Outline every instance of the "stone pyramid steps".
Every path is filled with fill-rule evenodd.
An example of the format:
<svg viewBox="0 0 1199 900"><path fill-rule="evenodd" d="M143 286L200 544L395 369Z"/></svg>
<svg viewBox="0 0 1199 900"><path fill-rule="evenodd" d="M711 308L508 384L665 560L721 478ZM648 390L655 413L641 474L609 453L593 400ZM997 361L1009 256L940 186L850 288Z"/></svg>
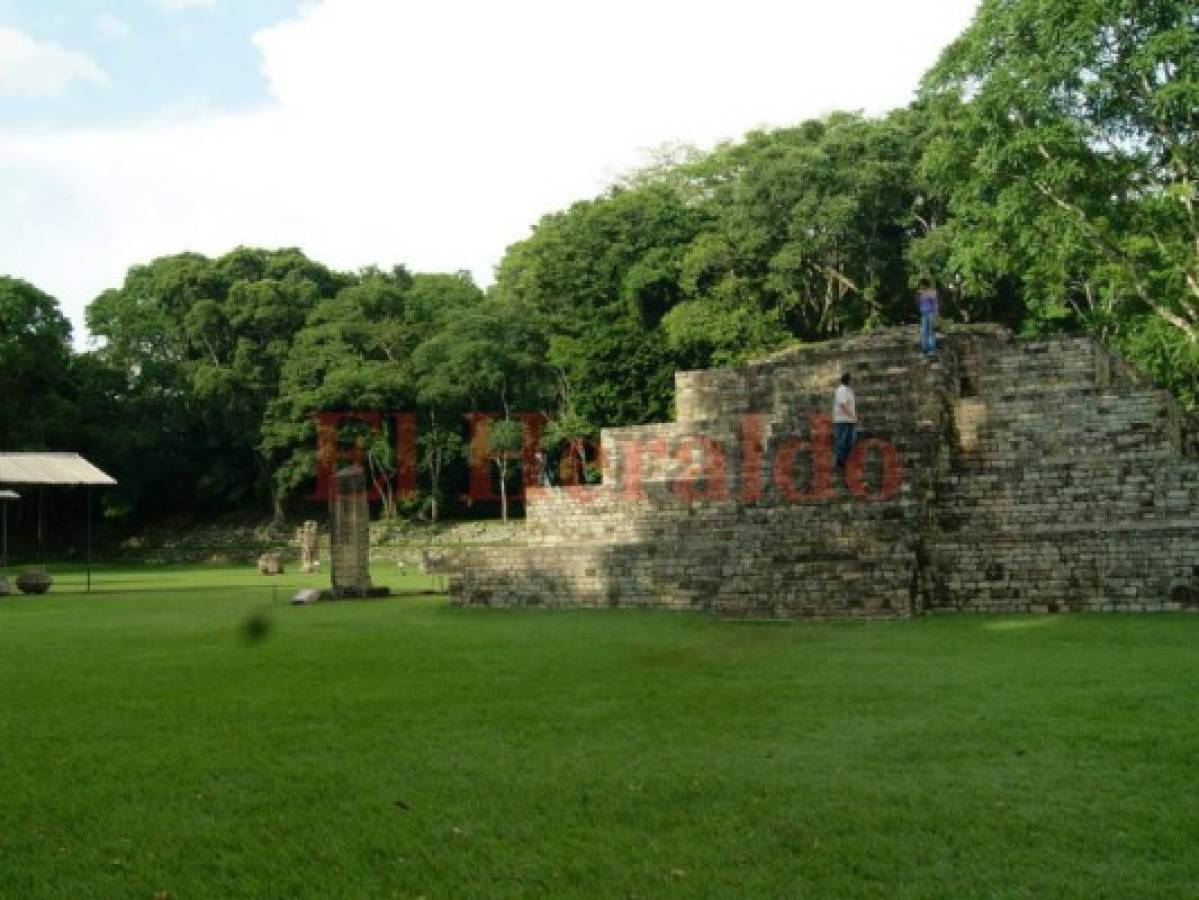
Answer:
<svg viewBox="0 0 1199 900"><path fill-rule="evenodd" d="M1021 342L997 325L949 329L936 362L919 356L916 328L906 327L787 351L739 368L677 374L677 422L604 430L604 485L539 491L528 498L526 544L463 552L450 583L457 603L637 606L702 609L735 616L906 616L932 610L1199 609L1199 461L1181 452L1199 444L1172 397L1154 389L1099 345L1079 336ZM813 441L813 417L827 417L838 375L851 370L863 422L864 482L855 470L821 485L830 460L826 434ZM688 445L718 447L725 466L689 469L679 457ZM760 416L761 433L746 447L745 415ZM776 479L774 470L789 463L791 481ZM748 463L760 451L760 470Z"/></svg>

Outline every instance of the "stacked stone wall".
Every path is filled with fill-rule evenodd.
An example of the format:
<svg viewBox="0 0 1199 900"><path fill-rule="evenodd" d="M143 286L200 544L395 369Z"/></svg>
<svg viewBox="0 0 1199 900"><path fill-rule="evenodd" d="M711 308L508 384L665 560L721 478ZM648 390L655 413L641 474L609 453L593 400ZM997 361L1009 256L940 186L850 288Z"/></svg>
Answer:
<svg viewBox="0 0 1199 900"><path fill-rule="evenodd" d="M933 611L1179 610L1193 608L1199 593L1199 540L1194 513L1199 509L1199 466L1184 453L1183 415L1173 396L1150 385L1118 358L1087 338L1014 343L976 359L977 397L959 397L953 406L954 432L949 470L942 477L935 527L930 534L930 579L926 605Z"/></svg>
<svg viewBox="0 0 1199 900"><path fill-rule="evenodd" d="M363 596L373 592L369 570L369 511L367 486L365 472L360 466L350 466L336 472L337 489L330 502L330 524L331 577L333 593L337 596Z"/></svg>
<svg viewBox="0 0 1199 900"><path fill-rule="evenodd" d="M525 541L521 545L464 550L450 562L452 599L459 604L689 608L742 616L900 617L949 610L1184 609L1199 605L1199 543L1194 516L1199 503L1199 464L1188 455L1195 432L1171 396L1153 388L1115 356L1085 337L1020 342L1002 327L986 326L952 330L935 362L921 357L914 328L903 328L792 350L740 367L676 375L676 422L603 430L603 485L530 490ZM830 397L842 371L852 372L862 424L859 447L843 478L831 470Z"/></svg>

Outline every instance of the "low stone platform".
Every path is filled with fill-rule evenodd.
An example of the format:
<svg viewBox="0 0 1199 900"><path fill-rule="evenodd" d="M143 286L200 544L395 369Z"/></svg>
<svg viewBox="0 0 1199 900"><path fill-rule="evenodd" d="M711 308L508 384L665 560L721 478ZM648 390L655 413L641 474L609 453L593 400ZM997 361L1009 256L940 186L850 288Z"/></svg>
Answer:
<svg viewBox="0 0 1199 900"><path fill-rule="evenodd" d="M785 351L744 366L676 374L676 422L605 430L602 485L529 490L525 539L520 544L465 548L435 564L448 574L454 604L663 607L760 617L900 617L940 611L1199 610L1199 465L1195 428L1171 395L1144 381L1116 356L1086 336L1021 341L999 325L951 328L933 361L920 355L917 328L898 328ZM841 371L851 371L862 423L857 447L844 474L831 468L831 397Z"/></svg>
<svg viewBox="0 0 1199 900"><path fill-rule="evenodd" d="M309 588L298 590L290 599L290 605L310 605L320 602L339 600L362 599L377 599L391 596L390 588L383 586L373 586L363 590L356 590L340 588L324 589Z"/></svg>

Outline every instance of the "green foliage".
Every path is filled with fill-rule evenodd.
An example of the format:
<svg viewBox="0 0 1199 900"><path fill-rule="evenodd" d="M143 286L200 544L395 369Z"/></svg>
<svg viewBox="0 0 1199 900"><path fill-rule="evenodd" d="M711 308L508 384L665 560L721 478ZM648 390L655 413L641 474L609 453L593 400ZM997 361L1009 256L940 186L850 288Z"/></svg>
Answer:
<svg viewBox="0 0 1199 900"><path fill-rule="evenodd" d="M194 253L165 257L130 270L121 288L104 292L88 309L89 327L106 342L97 355L104 363L126 373L127 412L134 418L150 417L174 455L169 473L152 464L145 468L129 466L121 483L142 497L156 499L159 513L180 508L198 511L243 507L269 497L278 517L282 498L275 492L268 456L260 452L260 432L267 407L278 395L280 374L294 335L317 304L349 281L291 249L274 251L240 248L214 261Z"/></svg>
<svg viewBox="0 0 1199 900"><path fill-rule="evenodd" d="M911 317L904 257L907 215L913 201L912 172L919 149L901 119L868 120L851 114L835 114L825 119L775 131L750 133L743 143L724 146L688 167L691 177L705 188L714 226L695 240L683 256L684 285L690 297L718 304L727 314L737 307L771 315L796 338L815 339Z"/></svg>
<svg viewBox="0 0 1199 900"><path fill-rule="evenodd" d="M776 315L749 307L729 307L709 298L686 301L673 308L662 322L668 346L676 360L685 367L694 368L732 364L780 347L793 340Z"/></svg>
<svg viewBox="0 0 1199 900"><path fill-rule="evenodd" d="M516 420L501 419L492 423L490 431L490 445L493 452L498 456L520 452L523 445L523 429L521 423Z"/></svg>
<svg viewBox="0 0 1199 900"><path fill-rule="evenodd" d="M567 409L547 422L542 431L541 446L545 449L553 449L562 444L569 444L597 438L599 431L595 425L573 410Z"/></svg>
<svg viewBox="0 0 1199 900"><path fill-rule="evenodd" d="M1029 308L1029 329L1087 328L1133 351L1141 363L1162 373L1179 390L1195 377L1186 354L1174 356L1181 369L1165 368L1150 347L1160 346L1161 322L1178 331L1190 345L1199 341L1199 222L1195 210L1199 154L1199 18L1192 2L1131 3L1123 0L985 0L973 24L945 53L926 79L923 96L941 118L925 159L925 173L947 196L948 232L930 238L925 255L939 258L969 285L1017 284Z"/></svg>
<svg viewBox="0 0 1199 900"><path fill-rule="evenodd" d="M483 295L467 276L413 275L399 267L388 273L367 269L356 281L316 306L296 334L281 370L279 396L268 407L262 429L261 451L273 461L275 483L281 492L293 494L309 484L316 474L316 413L341 410L387 413L416 410L419 404L442 406L448 398L431 392L413 358L419 346L446 325L473 314Z"/></svg>
<svg viewBox="0 0 1199 900"><path fill-rule="evenodd" d="M414 411L421 420L420 466L433 516L459 466L462 412L540 410L551 418L546 444L582 455L583 441L604 426L658 421L670 416L674 370L735 363L785 345L915 320L914 285L921 276L936 280L949 319L1000 322L1027 334L1088 330L1124 352L1193 408L1199 397L1199 12L1185 0L984 0L974 21L927 75L917 102L877 119L846 112L748 136L706 152L676 146L600 195L544 216L528 238L508 248L487 297L463 274L412 274L403 268L337 273L293 250L241 248L215 259L187 252L132 268L121 286L99 295L87 312L101 349L72 356L68 328L54 300L24 282L0 277L0 411L9 448L71 447L89 452L122 483L105 497L109 512L140 518L271 505L276 515L306 491L316 470L314 415L321 410ZM378 472L395 470L387 434L372 441Z"/></svg>
<svg viewBox="0 0 1199 900"><path fill-rule="evenodd" d="M495 463L498 472L501 498L501 516L505 522L508 518L508 484L510 474L520 470L516 461L524 445L524 433L521 421L509 419L500 419L490 424L489 444L491 460Z"/></svg>
<svg viewBox="0 0 1199 900"><path fill-rule="evenodd" d="M440 519L440 508L445 499L444 472L456 461L464 458L467 446L465 441L459 432L447 426L437 417L436 408L430 407L428 420L420 431L417 441L418 466L428 477L429 485L427 502L428 518L435 523Z"/></svg>
<svg viewBox="0 0 1199 900"><path fill-rule="evenodd" d="M546 381L556 389L561 408L573 408L588 421L601 425L650 421L667 413L674 367L658 323L684 295L678 283L683 251L707 219L706 212L688 203L670 186L653 183L629 189L619 187L594 200L577 203L567 211L544 217L530 238L511 247L498 268L494 296L499 305L515 308L539 323L547 338L546 361L553 372Z"/></svg>
<svg viewBox="0 0 1199 900"><path fill-rule="evenodd" d="M604 195L543 219L531 238L512 247L498 269L495 297L500 303L519 302L545 323L549 336L548 363L556 370L559 405L598 425L634 423L663 418L670 408L674 370L730 363L774 349L794 339L813 339L914 318L908 260L916 170L921 150L919 121L901 114L877 121L841 114L788 129L750 134L743 143L723 146L708 154L687 152L636 175Z"/></svg>
<svg viewBox="0 0 1199 900"><path fill-rule="evenodd" d="M0 275L0 435L0 450L68 449L78 407L72 402L70 324L62 315L56 300L25 281Z"/></svg>
<svg viewBox="0 0 1199 900"><path fill-rule="evenodd" d="M545 345L540 323L532 310L490 302L462 312L447 320L439 330L414 349L411 362L416 372L419 395L428 402L482 411L498 407L507 414L515 410L537 408L544 395L543 384Z"/></svg>

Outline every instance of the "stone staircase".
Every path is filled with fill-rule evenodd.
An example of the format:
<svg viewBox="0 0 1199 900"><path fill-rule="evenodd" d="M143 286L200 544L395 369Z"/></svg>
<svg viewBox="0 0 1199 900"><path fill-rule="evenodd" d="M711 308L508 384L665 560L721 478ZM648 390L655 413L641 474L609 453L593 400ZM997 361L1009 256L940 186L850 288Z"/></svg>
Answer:
<svg viewBox="0 0 1199 900"><path fill-rule="evenodd" d="M1170 396L1144 383L1102 347L1082 337L1020 342L999 326L951 329L935 362L919 355L916 328L899 328L785 351L741 367L676 374L676 422L603 430L603 485L529 490L526 540L520 545L466 550L450 564L453 602L496 605L635 606L704 609L727 615L773 617L881 617L950 610L1189 609L1199 597L1199 541L1194 516L1199 498L1199 464L1182 454L1184 417ZM851 371L862 423L859 444L844 479L831 472L830 406L840 372Z"/></svg>
<svg viewBox="0 0 1199 900"><path fill-rule="evenodd" d="M1049 340L984 342L959 355L959 374L972 389L951 399L954 428L949 464L938 476L935 522L927 537L930 557L922 598L928 610L1035 611L1078 610L1173 610L1194 608L1199 597L1199 462L1183 452L1187 418L1169 393L1153 388L1097 343L1083 337Z"/></svg>

